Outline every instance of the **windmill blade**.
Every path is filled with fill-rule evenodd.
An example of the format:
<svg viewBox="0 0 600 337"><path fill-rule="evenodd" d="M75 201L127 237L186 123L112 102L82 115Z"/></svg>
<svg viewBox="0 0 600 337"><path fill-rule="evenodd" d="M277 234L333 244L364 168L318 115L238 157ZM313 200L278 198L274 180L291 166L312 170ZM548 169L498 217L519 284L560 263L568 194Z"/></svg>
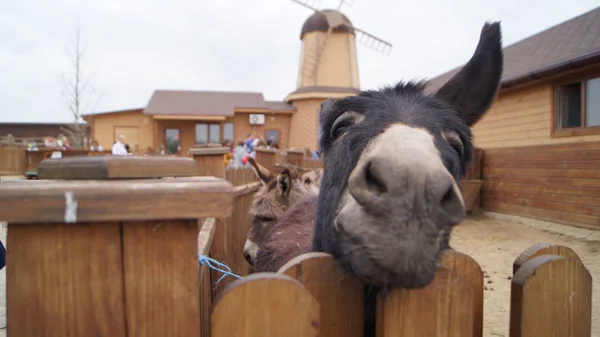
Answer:
<svg viewBox="0 0 600 337"><path fill-rule="evenodd" d="M324 52L326 44L327 44L328 40L331 35L333 30L333 26L330 26L326 34L322 40L315 41L316 45L314 52L315 53L311 55L307 53L304 64L302 73L312 79L314 79L317 73L319 65L320 60Z"/></svg>
<svg viewBox="0 0 600 337"><path fill-rule="evenodd" d="M358 36L359 43L361 43L364 45L387 55L389 55L392 49L392 44L377 37L363 30L354 27L353 29Z"/></svg>
<svg viewBox="0 0 600 337"><path fill-rule="evenodd" d="M321 4L321 0L290 0L297 3L316 12L317 12L321 11L316 7Z"/></svg>
<svg viewBox="0 0 600 337"><path fill-rule="evenodd" d="M352 4L353 4L355 0L340 0L339 4L338 5L337 9L339 12L343 4L348 4L346 5L352 6Z"/></svg>

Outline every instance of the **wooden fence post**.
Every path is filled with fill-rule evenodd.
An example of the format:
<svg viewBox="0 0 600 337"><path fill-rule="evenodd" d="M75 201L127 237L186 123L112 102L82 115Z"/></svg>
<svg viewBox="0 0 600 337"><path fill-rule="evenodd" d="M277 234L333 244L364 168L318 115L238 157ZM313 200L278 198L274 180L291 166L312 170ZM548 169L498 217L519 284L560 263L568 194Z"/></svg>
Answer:
<svg viewBox="0 0 600 337"><path fill-rule="evenodd" d="M300 167L304 167L303 160L304 162L304 151L297 149L288 149L287 151L286 149L287 164L295 165L296 166Z"/></svg>
<svg viewBox="0 0 600 337"><path fill-rule="evenodd" d="M275 158L277 150L273 149L263 148L257 148L255 149L256 153L256 161L261 165L266 168L271 172L275 172Z"/></svg>
<svg viewBox="0 0 600 337"><path fill-rule="evenodd" d="M198 175L203 176L213 176L218 178L225 179L225 172L224 155L232 150L226 147L207 147L199 148L189 148L189 154L193 157L197 164L198 168Z"/></svg>
<svg viewBox="0 0 600 337"><path fill-rule="evenodd" d="M228 337L232 336L241 337L300 337L319 336L320 316L319 304L309 291L297 281L289 277L272 273L257 273L236 281L229 286L215 305L211 319L211 337Z"/></svg>
<svg viewBox="0 0 600 337"><path fill-rule="evenodd" d="M191 158L179 158L160 165L158 158L140 157L135 158L106 156L103 164L95 157L56 159L64 162L62 170L70 170L73 179L89 178L87 171L68 165L69 161L96 160L96 171L106 175L98 180L44 180L15 182L0 185L0 219L8 221L8 236L12 247L7 256L7 310L12 313L7 316L10 335L35 337L92 336L199 336L201 329L200 279L197 251L198 219L205 217L226 217L232 212L233 186L226 181L210 177L188 177L152 179L163 174L150 172L151 168L187 164L187 175L195 174L197 169L184 161L194 162ZM109 167L120 166L119 177L127 179L111 180L113 176ZM144 170L148 173L146 179L130 179Z"/></svg>

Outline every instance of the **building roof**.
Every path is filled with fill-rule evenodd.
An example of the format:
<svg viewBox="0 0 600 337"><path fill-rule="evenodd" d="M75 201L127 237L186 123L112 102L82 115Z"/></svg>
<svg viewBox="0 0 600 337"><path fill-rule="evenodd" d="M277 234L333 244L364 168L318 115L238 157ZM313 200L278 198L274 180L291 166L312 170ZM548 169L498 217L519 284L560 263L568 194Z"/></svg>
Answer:
<svg viewBox="0 0 600 337"><path fill-rule="evenodd" d="M327 13L334 13L342 16L343 19L347 25L341 25L333 28L333 32L352 32L352 24L350 20L343 14L335 10L326 9L315 13L308 18L303 25L300 36L301 40L305 34L317 31L327 32L329 28L329 24L326 17ZM349 25L350 27L346 26Z"/></svg>
<svg viewBox="0 0 600 337"><path fill-rule="evenodd" d="M267 106L268 110L275 111L296 111L295 107L287 103L280 101L265 101L265 102Z"/></svg>
<svg viewBox="0 0 600 337"><path fill-rule="evenodd" d="M295 108L283 102L265 101L262 93L243 92L197 91L161 90L156 90L153 94L148 105L144 110L144 114L155 114L160 115L171 114L175 115L216 116L233 116L235 108L278 110L295 111Z"/></svg>
<svg viewBox="0 0 600 337"><path fill-rule="evenodd" d="M547 29L504 48L504 68L501 87L505 88L524 83L586 65L600 61L600 6L576 17ZM428 91L432 92L439 88L461 69L463 65L434 78L429 81Z"/></svg>

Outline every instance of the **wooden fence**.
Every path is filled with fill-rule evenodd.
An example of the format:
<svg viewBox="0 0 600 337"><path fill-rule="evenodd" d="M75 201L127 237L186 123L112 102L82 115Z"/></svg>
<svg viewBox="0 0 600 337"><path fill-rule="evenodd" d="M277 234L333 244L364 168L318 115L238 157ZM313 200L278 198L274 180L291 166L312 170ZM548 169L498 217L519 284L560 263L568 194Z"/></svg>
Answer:
<svg viewBox="0 0 600 337"><path fill-rule="evenodd" d="M121 165L120 176L126 176L125 159L138 176L142 166L148 174L146 179L82 181L48 180L12 182L0 185L0 218L8 222L11 247L7 256L7 302L8 336L148 336L258 337L301 336L362 337L363 294L360 281L345 274L328 254L312 253L295 258L277 273L247 274L242 251L249 222L248 211L252 196L259 186L256 182L235 186L226 181L222 157L216 150L194 153L195 166L190 167L186 159L170 161L169 165L181 164L181 177L156 179L148 158L112 157L108 160ZM591 276L575 252L564 246L538 245L528 249L515 260L511 299L511 337L537 337L542 336L591 337ZM472 258L457 252L448 252L444 257L433 282L423 289L411 290L396 289L381 297L377 307L377 336L481 337L483 317L483 274L481 268ZM221 273L210 269L205 259L207 255L230 266L233 272L244 277L238 281L229 276L216 286ZM197 170L217 177L190 177Z"/></svg>
<svg viewBox="0 0 600 337"><path fill-rule="evenodd" d="M329 254L309 252L292 260L277 273L257 273L233 282L214 304L211 315L210 337L305 336L362 337L364 308L362 284L358 279L348 276ZM511 302L510 336L529 337L549 336L580 337L591 337L591 312L592 280L590 274L574 251L564 246L539 244L529 248L515 260L511 297L504 300ZM377 336L477 337L483 336L483 272L477 262L467 255L451 250L444 255L433 282L424 288L415 290L396 289L379 296L376 312L377 320Z"/></svg>
<svg viewBox="0 0 600 337"><path fill-rule="evenodd" d="M581 142L575 143L496 149L485 150L483 174L484 183L483 192L483 206L485 210L507 213L600 230L600 142Z"/></svg>
<svg viewBox="0 0 600 337"><path fill-rule="evenodd" d="M15 175L21 175L25 172L26 168L26 154L25 147L20 145L0 145L0 176Z"/></svg>

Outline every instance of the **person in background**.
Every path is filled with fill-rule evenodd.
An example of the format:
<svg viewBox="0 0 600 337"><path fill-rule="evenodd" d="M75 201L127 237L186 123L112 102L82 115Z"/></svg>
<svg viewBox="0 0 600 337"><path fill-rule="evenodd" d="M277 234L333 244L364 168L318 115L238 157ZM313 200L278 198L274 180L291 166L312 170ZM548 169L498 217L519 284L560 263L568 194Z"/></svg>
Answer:
<svg viewBox="0 0 600 337"><path fill-rule="evenodd" d="M90 151L96 151L100 152L104 150L102 146L95 140L93 140L91 145L90 147Z"/></svg>
<svg viewBox="0 0 600 337"><path fill-rule="evenodd" d="M239 140L237 145L233 150L232 166L235 167L240 167L244 166L243 162L243 158L248 154L245 148L244 147L244 141L240 140Z"/></svg>
<svg viewBox="0 0 600 337"><path fill-rule="evenodd" d="M312 152L310 158L313 159L320 159L319 151L318 150L318 146L316 146L314 150Z"/></svg>
<svg viewBox="0 0 600 337"><path fill-rule="evenodd" d="M227 139L226 139L222 142L222 146L225 147L229 148L229 150L228 152L224 154L224 164L226 168L231 162L233 157L233 151L232 144L231 140Z"/></svg>
<svg viewBox="0 0 600 337"><path fill-rule="evenodd" d="M252 151L253 147L253 143L255 138L254 134L250 133L247 138L245 142L246 149L249 154Z"/></svg>
<svg viewBox="0 0 600 337"><path fill-rule="evenodd" d="M117 141L113 144L112 149L111 148L112 155L123 156L129 155L128 154L128 152L125 146L126 139L125 135L121 134L118 137Z"/></svg>

